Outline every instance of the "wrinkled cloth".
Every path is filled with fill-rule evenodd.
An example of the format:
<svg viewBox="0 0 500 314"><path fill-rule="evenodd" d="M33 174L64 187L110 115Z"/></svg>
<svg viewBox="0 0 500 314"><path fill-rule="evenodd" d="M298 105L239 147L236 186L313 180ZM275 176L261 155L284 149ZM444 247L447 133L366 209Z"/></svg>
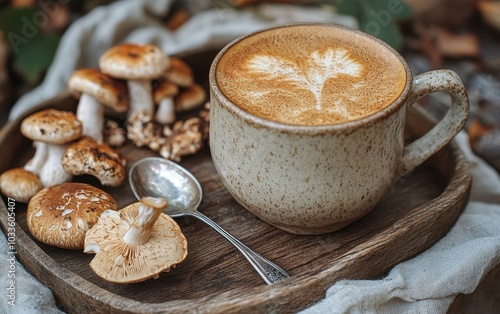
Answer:
<svg viewBox="0 0 500 314"><path fill-rule="evenodd" d="M486 273L500 262L500 178L496 172L470 151L466 132L461 132L456 140L469 159L474 177L470 202L450 232L432 247L414 258L395 266L384 278L376 280L344 280L336 283L326 291L325 298L301 312L305 314L320 313L445 313L455 296L460 293L471 293ZM300 8L284 5L260 5L251 10L240 11L222 8L205 11L196 15L175 31L168 31L161 21L169 12L172 1L146 1L130 0L116 2L108 6L99 7L72 24L63 37L54 62L41 85L20 99L13 108L9 118L15 118L31 107L66 90L67 81L73 70L85 67L97 67L100 55L112 45L123 42L154 43L170 54L221 47L237 37L263 27L291 22L310 21L335 22L354 27L358 24L352 18L340 16L318 8ZM0 297L0 308L6 313L62 313L56 306L52 293L31 275L16 261L16 307L8 306L6 297ZM1 251L0 272L4 285L8 287L8 273L9 265L6 239L2 236L0 240Z"/></svg>

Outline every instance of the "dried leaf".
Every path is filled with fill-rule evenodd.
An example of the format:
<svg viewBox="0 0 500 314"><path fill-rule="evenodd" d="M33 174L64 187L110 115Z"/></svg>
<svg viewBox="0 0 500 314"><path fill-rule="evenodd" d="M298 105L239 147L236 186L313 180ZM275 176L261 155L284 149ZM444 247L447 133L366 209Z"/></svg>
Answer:
<svg viewBox="0 0 500 314"><path fill-rule="evenodd" d="M478 7L482 17L486 23L498 30L500 31L500 1L487 1L483 0L478 2Z"/></svg>

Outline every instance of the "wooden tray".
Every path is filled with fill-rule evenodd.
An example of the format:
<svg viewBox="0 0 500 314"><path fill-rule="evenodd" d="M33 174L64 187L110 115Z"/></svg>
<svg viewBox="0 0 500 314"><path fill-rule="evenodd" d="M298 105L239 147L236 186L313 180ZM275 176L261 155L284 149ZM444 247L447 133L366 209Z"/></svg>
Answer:
<svg viewBox="0 0 500 314"><path fill-rule="evenodd" d="M434 157L409 175L394 184L392 189L374 210L363 218L338 232L320 236L296 236L277 229L260 220L237 204L223 187L213 166L208 148L193 156L185 158L181 163L199 179L204 191L204 196L200 210L256 251L274 261L290 273L291 278L272 286L266 285L236 249L209 227L191 218L177 219L188 240L189 252L187 259L176 268L156 279L136 284L122 285L105 282L95 275L88 265L93 255L50 247L39 243L32 238L26 227L24 204L16 203L16 244L17 256L26 269L52 290L63 309L71 313L180 313L289 312L304 308L322 298L327 288L340 279L376 278L383 275L396 264L408 259L429 247L444 235L453 225L467 203L471 181L467 161L455 144L451 143ZM25 163L33 153L30 143L19 132L21 118L8 124L0 133L0 149L3 153L0 162L0 172ZM407 129L410 136L419 136L434 124L421 109L414 107L409 114ZM203 52L184 57L194 67L203 84L207 87L206 76L214 52ZM70 95L62 95L35 108L31 112L48 107L69 110L75 110L76 102ZM104 188L116 198L121 207L136 201L126 182L121 188ZM130 164L142 157L154 155L151 151L127 145L119 150ZM0 201L0 221L4 231L7 227L7 210L4 203ZM95 179L81 177L76 179L101 187Z"/></svg>

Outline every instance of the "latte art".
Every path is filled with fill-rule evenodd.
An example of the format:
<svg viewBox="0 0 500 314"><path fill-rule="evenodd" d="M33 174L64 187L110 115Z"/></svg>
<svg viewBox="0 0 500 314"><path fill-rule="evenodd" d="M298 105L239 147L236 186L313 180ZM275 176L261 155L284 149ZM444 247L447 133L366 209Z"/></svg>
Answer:
<svg viewBox="0 0 500 314"><path fill-rule="evenodd" d="M329 48L323 53L314 50L307 61L307 69L302 70L292 61L278 58L273 56L257 55L252 58L248 61L247 66L249 72L262 75L262 79L282 81L291 83L297 87L312 92L316 100L316 110L322 110L322 95L324 86L328 79L334 78L341 74L344 74L356 77L360 75L362 66L355 61L349 58L346 51L342 49L333 49ZM270 83L268 91L262 95L280 91L278 87ZM344 108L336 108L339 114L342 114Z"/></svg>
<svg viewBox="0 0 500 314"><path fill-rule="evenodd" d="M231 47L221 58L217 70L217 82L223 94L239 107L257 116L282 123L304 125L321 125L339 123L358 119L379 111L394 101L403 90L406 79L404 67L397 57L381 49L379 44L357 34L358 40L346 37L354 35L343 30L321 25L301 25L273 29L254 34Z"/></svg>

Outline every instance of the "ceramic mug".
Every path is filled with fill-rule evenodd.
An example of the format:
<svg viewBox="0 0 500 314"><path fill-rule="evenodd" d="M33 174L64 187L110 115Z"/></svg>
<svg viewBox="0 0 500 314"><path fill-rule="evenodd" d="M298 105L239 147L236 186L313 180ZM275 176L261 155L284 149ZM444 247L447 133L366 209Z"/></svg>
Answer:
<svg viewBox="0 0 500 314"><path fill-rule="evenodd" d="M222 49L212 63L209 74L211 103L210 120L210 148L214 164L223 184L239 204L263 220L283 230L297 234L322 234L336 231L368 213L381 199L396 180L429 158L452 140L465 124L469 110L468 98L463 84L457 74L448 70L436 70L413 77L408 65L399 53L382 41L360 31L332 24L305 23L279 26L258 31L235 40ZM286 104L302 103L313 96L311 92L298 94L299 101L288 91L303 83L290 82L295 79L286 75L297 75L299 65L309 61L301 56L294 67L289 55L256 69L257 60L266 63L272 54L283 56L295 39L297 46L314 46L318 51L307 56L337 58L341 61L335 64L351 76L339 75L332 79L337 86L357 75L356 79L367 84L357 84L355 91L365 95L384 93L391 83L390 79L383 82L364 80L364 75L378 70L383 78L396 68L404 74L400 89L390 103L370 114L350 120L316 125L278 122L262 114L251 112L245 105L253 101L244 97L265 94L265 110L285 104L281 110L293 110ZM433 129L409 145L404 144L404 130L408 108L423 96L442 90L451 95L451 105L447 114ZM237 83L249 68L255 72L249 84L256 80L255 88L268 87L271 92L253 91L237 94L245 85L237 86L231 95L232 79ZM367 57L366 66L352 63L345 56L359 56ZM314 40L309 31L324 37L331 31L333 38ZM355 71L374 63L386 65L372 67L369 72ZM283 39L268 39L276 32L288 33ZM338 41L345 45L347 53L328 47L335 47ZM294 38L293 34L303 30L307 37L306 44L301 37ZM268 75L269 79L259 80L267 68L275 72ZM247 61L246 68L238 67L231 58L236 58L242 64ZM329 105L336 97L321 95ZM352 104L358 98L349 96L345 101ZM225 71L230 74L228 82L223 83ZM296 70L282 70L284 64ZM282 78L283 82L275 86L277 78ZM323 73L321 69L312 71L307 73ZM251 55L254 51L262 56Z"/></svg>

